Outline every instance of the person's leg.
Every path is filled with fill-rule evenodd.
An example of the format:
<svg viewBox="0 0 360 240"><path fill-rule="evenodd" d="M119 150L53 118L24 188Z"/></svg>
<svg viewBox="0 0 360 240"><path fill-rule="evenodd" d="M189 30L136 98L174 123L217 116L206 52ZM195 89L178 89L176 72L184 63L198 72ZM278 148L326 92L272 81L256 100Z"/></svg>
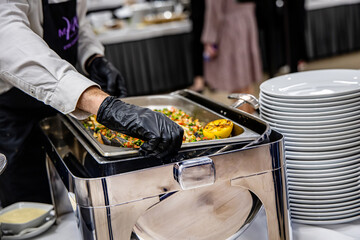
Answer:
<svg viewBox="0 0 360 240"><path fill-rule="evenodd" d="M194 81L193 85L189 87L189 89L200 93L204 90L205 86L205 82L203 76L196 76L194 77Z"/></svg>

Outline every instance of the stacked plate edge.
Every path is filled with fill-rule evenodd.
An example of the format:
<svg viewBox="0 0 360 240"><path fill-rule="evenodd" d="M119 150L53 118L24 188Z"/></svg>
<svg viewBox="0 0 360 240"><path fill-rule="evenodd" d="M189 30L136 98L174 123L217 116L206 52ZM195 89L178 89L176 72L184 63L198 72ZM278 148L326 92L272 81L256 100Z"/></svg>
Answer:
<svg viewBox="0 0 360 240"><path fill-rule="evenodd" d="M360 218L360 70L332 69L295 73L269 79L260 85L260 117L269 123L271 127L284 135L286 163L290 209L293 222L309 224L334 224L348 222Z"/></svg>

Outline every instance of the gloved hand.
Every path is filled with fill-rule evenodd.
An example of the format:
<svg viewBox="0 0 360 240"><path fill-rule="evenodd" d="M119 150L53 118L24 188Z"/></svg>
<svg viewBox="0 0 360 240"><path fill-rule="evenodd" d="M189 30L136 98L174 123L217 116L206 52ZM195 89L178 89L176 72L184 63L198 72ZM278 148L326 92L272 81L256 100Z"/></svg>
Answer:
<svg viewBox="0 0 360 240"><path fill-rule="evenodd" d="M89 78L93 81L99 84L103 90L112 95L120 97L126 97L128 93L124 79L120 72L117 70L113 64L109 62L106 58L101 56L102 57L96 57L91 60L90 64L86 64L86 69L89 74Z"/></svg>
<svg viewBox="0 0 360 240"><path fill-rule="evenodd" d="M140 153L144 155L152 155L161 158L171 153L175 153L180 149L182 142L184 131L179 125L161 113L150 110L150 109L128 104L112 96L108 96L101 104L97 113L97 121L102 124L111 129L145 141L140 149Z"/></svg>

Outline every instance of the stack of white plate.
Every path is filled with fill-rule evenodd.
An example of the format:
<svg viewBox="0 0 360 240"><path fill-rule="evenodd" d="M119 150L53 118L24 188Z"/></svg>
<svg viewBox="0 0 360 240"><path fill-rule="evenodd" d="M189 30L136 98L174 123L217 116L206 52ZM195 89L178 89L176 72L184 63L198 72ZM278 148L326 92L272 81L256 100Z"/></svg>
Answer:
<svg viewBox="0 0 360 240"><path fill-rule="evenodd" d="M348 222L360 218L360 70L318 70L291 74L270 79L260 86L260 116L271 125L273 129L277 130L285 136L285 152L287 168L288 184L291 215L294 222L309 224L332 224Z"/></svg>

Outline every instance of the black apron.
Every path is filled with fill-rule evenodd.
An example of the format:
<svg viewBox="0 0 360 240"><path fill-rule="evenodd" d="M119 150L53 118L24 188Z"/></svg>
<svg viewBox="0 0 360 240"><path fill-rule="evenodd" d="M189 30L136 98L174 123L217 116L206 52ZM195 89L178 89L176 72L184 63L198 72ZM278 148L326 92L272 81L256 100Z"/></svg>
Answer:
<svg viewBox="0 0 360 240"><path fill-rule="evenodd" d="M40 129L38 125L39 121L44 118L56 114L56 110L16 88L10 90L0 95L0 152L6 155L8 162L6 169L0 177L0 204L4 207L16 202L23 201L29 201L51 203L50 193L45 164L45 152L40 140ZM53 4L49 4L47 0L43 0L43 38L51 48L62 58L75 65L77 60L78 24L78 19L76 13L76 0Z"/></svg>

